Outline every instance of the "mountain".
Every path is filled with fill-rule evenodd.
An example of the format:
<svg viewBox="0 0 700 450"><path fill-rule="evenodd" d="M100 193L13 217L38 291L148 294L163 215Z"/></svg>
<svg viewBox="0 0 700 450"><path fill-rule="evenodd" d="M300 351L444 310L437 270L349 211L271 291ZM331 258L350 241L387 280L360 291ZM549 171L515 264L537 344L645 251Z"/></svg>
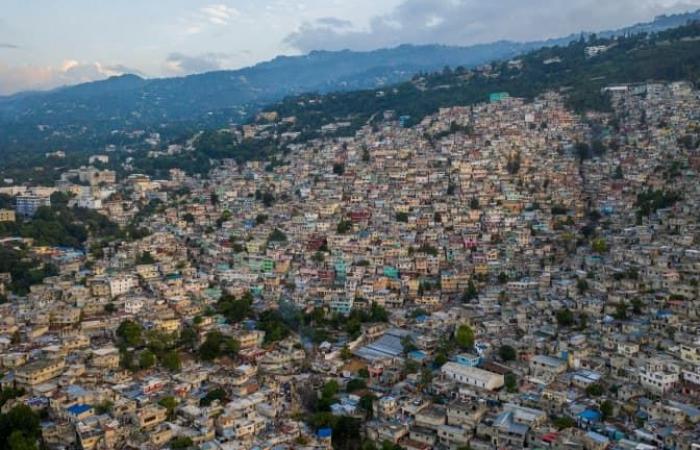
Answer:
<svg viewBox="0 0 700 450"><path fill-rule="evenodd" d="M40 124L55 127L74 125L95 125L118 129L158 125L164 122L210 120L212 116L226 120L240 120L259 107L287 96L308 92L324 92L373 88L406 80L416 73L434 71L447 65L472 67L496 60L508 59L537 48L568 44L582 35L571 35L558 39L525 43L505 41L462 47L435 45L408 45L366 52L342 51L315 51L303 56L284 56L244 69L218 71L176 78L144 79L134 75L124 75L100 81L43 92L24 93L0 99L0 120L6 123ZM692 13L658 17L652 22L600 33L604 37L641 32L657 31L700 19L700 10Z"/></svg>
<svg viewBox="0 0 700 450"><path fill-rule="evenodd" d="M8 120L55 124L65 124L83 121L108 121L118 126L157 124L164 121L192 120L213 111L225 109L245 115L245 110L290 95L311 91L324 92L367 88L390 84L410 78L414 73L433 70L448 65L477 65L491 60L511 57L539 44L499 43L461 48L434 45L420 46L405 45L396 48L365 52L342 51L336 52L316 51L304 56L282 56L249 68L230 71L218 71L175 78L143 79L133 75L119 76L100 81L45 92L38 92L14 96L0 100L0 117Z"/></svg>
<svg viewBox="0 0 700 450"><path fill-rule="evenodd" d="M227 130L208 130L199 135L195 143L196 151L182 159L161 160L157 166L151 162L138 163L139 168L154 174L176 167L205 174L209 167L208 160L228 158L244 161L250 159L274 159L276 153L284 152L288 142L281 133L297 133L296 143L323 136L328 137L352 136L362 127L368 125L379 126L384 117L400 118L404 125L411 126L444 107L467 106L489 101L492 93L504 93L529 100L550 90L563 94L568 107L581 113L591 111L612 112L611 97L605 88L612 85L657 82L688 81L697 85L700 81L700 21L683 26L651 34L633 34L612 38L591 37L587 40L576 40L566 46L548 47L532 51L519 57L517 61L504 61L474 69L462 68L418 75L409 81L378 89L323 94L308 94L287 98L264 109L277 114L263 114L254 124L267 135L256 139L242 139ZM592 57L585 51L593 45L602 50ZM294 121L279 119L294 116ZM270 122L269 116L279 118Z"/></svg>
<svg viewBox="0 0 700 450"><path fill-rule="evenodd" d="M316 51L304 56L282 56L249 68L232 71L219 71L177 78L147 79L128 74L100 81L43 92L28 92L0 98L0 151L3 161L0 172L3 177L50 181L64 168L85 163L86 155L113 146L134 151L149 146L143 138L156 132L163 143L185 139L200 130L213 129L248 120L254 113L286 98L290 100L274 107L303 116L308 130L318 123L327 123L335 117L361 112L374 113L380 109L395 109L416 119L439 104L467 103L482 99L486 90L505 89L519 95L531 93L535 89L559 86L584 65L577 60L560 73L553 65L536 72L548 77L546 83L536 76L518 78L527 81L527 85L515 85L487 77L471 84L446 83L454 88L430 87L426 93L413 83L405 83L418 73L426 74L449 66L466 70L494 61L507 61L541 49L550 53L574 43L581 45L596 41L590 32L547 41L522 43L504 41L467 47L432 45L417 46L407 45L368 52L340 51ZM596 34L599 39L663 30L700 19L700 10L692 13L658 17L653 22ZM325 98L322 111L316 111L307 104L301 109L294 105L310 91L315 95L332 94ZM43 153L62 148L68 155L65 160L46 160ZM391 87L403 95L376 97L375 89ZM597 98L579 91L580 103ZM258 151L254 145L243 153L250 156ZM355 125L367 117L356 113ZM429 82L441 79L431 75ZM657 55L666 61L667 54ZM342 92L354 92L346 97ZM648 72L641 67L639 74Z"/></svg>

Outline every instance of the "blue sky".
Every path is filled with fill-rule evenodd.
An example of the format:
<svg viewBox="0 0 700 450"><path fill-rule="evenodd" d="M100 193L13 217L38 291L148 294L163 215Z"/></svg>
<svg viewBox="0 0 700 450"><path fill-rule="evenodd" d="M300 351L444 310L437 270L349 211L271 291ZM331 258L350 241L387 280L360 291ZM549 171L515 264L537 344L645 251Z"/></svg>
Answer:
<svg viewBox="0 0 700 450"><path fill-rule="evenodd" d="M501 39L530 40L561 36L584 29L592 31L617 27L651 19L658 14L693 10L700 7L699 0L329 0L2 0L0 11L0 95L27 89L43 89L97 79L128 71L150 77L182 75L223 68L239 68L283 54L297 54L316 49L346 49L365 50L408 43L437 43L464 45Z"/></svg>

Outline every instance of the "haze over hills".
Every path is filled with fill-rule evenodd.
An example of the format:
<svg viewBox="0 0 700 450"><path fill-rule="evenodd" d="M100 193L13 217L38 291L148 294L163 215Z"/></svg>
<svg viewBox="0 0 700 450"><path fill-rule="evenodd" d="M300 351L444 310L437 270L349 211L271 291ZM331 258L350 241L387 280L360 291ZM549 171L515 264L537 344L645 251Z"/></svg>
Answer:
<svg viewBox="0 0 700 450"><path fill-rule="evenodd" d="M0 177L21 181L52 183L66 169L86 164L90 154L112 149L109 167L118 170L133 170L160 176L172 168L180 168L192 173L206 173L215 159L232 158L239 160L264 159L283 151L288 142L279 136L298 133L295 143L318 137L320 128L338 121L352 124L339 130L339 135L349 135L386 109L411 117L412 124L441 107L484 102L490 92L504 91L528 99L544 91L566 89L569 105L578 110L606 108L600 89L607 84L659 80L698 80L699 19L690 26L672 27L700 17L699 12L678 16L658 18L655 22L587 37L571 36L546 43L515 44L506 42L465 48L438 46L405 46L371 52L316 52L300 57L281 57L248 69L214 72L179 78L147 80L131 74L43 93L23 93L0 100ZM229 136L218 136L215 130L250 121L255 112L277 110L281 116L296 116L296 124L275 125L266 138L232 142ZM202 132L205 139L200 139L195 151L151 158L151 150L166 150L171 143L184 144ZM592 45L609 46L609 51L592 59L584 57L584 48ZM66 158L45 158L46 152L64 150ZM646 36L634 32L655 30L657 34ZM468 63L448 63L458 57ZM487 57L497 53L505 56L498 58ZM517 55L518 64L508 64ZM456 70L442 70L447 64ZM485 60L494 64L479 66Z"/></svg>
<svg viewBox="0 0 700 450"><path fill-rule="evenodd" d="M0 120L6 124L43 125L62 127L74 125L91 125L105 130L152 126L174 121L191 121L214 124L241 120L260 107L288 96L308 92L327 92L373 88L406 80L416 73L435 71L447 65L471 67L497 60L507 59L541 47L563 45L579 38L581 34L573 34L566 37L544 41L523 43L506 41L463 47L435 45L406 45L367 52L343 51L317 51L301 56L283 56L245 69L217 71L175 78L146 79L130 74L95 82L43 92L22 93L0 99ZM657 17L654 21L597 34L602 37L663 30L700 18L700 11L690 13Z"/></svg>

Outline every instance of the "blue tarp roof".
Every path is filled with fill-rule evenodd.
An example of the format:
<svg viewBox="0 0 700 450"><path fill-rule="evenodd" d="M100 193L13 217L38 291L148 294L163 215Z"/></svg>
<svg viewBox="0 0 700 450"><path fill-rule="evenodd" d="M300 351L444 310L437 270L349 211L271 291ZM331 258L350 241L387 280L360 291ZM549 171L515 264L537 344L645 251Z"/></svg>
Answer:
<svg viewBox="0 0 700 450"><path fill-rule="evenodd" d="M601 414L597 411L588 409L583 411L579 414L579 417L585 420L590 421L600 421L601 417Z"/></svg>
<svg viewBox="0 0 700 450"><path fill-rule="evenodd" d="M79 415L85 412L90 410L92 408L90 405L84 404L78 404L72 406L68 408L67 409L68 412L73 415Z"/></svg>

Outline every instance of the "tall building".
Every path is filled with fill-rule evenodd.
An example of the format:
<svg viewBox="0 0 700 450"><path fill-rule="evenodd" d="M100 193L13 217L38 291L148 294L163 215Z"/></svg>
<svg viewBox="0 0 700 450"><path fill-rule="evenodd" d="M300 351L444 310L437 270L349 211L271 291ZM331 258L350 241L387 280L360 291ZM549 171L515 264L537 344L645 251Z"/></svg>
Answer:
<svg viewBox="0 0 700 450"><path fill-rule="evenodd" d="M17 197L16 202L16 212L20 215L26 217L32 217L41 206L51 206L50 197L44 197L32 195L22 195Z"/></svg>

